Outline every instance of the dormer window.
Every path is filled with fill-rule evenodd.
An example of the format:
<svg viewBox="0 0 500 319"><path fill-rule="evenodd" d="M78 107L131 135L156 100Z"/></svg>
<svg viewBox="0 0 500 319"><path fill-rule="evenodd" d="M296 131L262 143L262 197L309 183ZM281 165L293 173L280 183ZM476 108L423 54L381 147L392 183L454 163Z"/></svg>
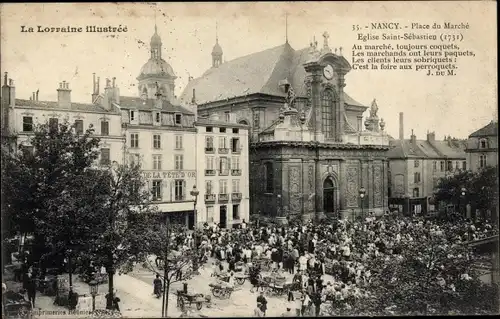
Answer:
<svg viewBox="0 0 500 319"><path fill-rule="evenodd" d="M177 125L181 125L182 123L182 114L175 114L175 124Z"/></svg>
<svg viewBox="0 0 500 319"><path fill-rule="evenodd" d="M137 119L137 114L135 110L130 110L129 112L130 122L135 122Z"/></svg>
<svg viewBox="0 0 500 319"><path fill-rule="evenodd" d="M154 120L155 124L160 125L161 123L161 112L154 112Z"/></svg>
<svg viewBox="0 0 500 319"><path fill-rule="evenodd" d="M487 140L485 139L481 139L480 142L480 148L483 149L487 148L488 146Z"/></svg>

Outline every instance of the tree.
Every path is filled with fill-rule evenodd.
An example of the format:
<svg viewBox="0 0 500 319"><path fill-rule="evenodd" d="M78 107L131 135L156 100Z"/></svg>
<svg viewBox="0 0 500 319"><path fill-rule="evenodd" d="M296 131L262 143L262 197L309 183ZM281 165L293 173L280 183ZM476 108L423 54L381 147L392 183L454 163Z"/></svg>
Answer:
<svg viewBox="0 0 500 319"><path fill-rule="evenodd" d="M197 252L191 249L180 251L175 235L183 233L182 228L159 222L157 218L150 218L149 223L143 231L146 232L149 240L144 243L144 250L147 254L143 255L144 259L143 265L151 271L159 275L163 282L164 291L163 292L162 317L167 317L168 309L168 295L172 284L189 279L197 273L193 269L193 260L198 257ZM152 261L151 256L156 256L162 261L159 265Z"/></svg>
<svg viewBox="0 0 500 319"><path fill-rule="evenodd" d="M99 139L93 136L94 131L92 127L82 134L76 132L74 126L65 121L55 126L44 124L34 126L34 130L28 141L31 146L20 146L20 151L16 153L5 152L2 147L2 196L5 201L6 208L2 217L9 226L11 236L17 233L24 237L28 234L34 234L37 245L30 250L33 261L38 261L49 255L53 256L59 254L66 249L70 241L74 240L76 245L85 242L86 232L82 227L87 224L83 220L90 216L83 214L81 210L85 208L84 202L80 201L80 192L86 181L83 177L98 157Z"/></svg>
<svg viewBox="0 0 500 319"><path fill-rule="evenodd" d="M439 234L433 234L426 236L416 236L414 241L405 245L402 249L401 257L396 259L373 259L367 266L373 273L371 283L368 288L369 296L358 302L357 307L352 310L360 314L394 314L399 315L454 314L490 314L495 312L498 307L497 292L497 286L481 283L476 272L473 267L475 257L466 245L458 244L452 244Z"/></svg>
<svg viewBox="0 0 500 319"><path fill-rule="evenodd" d="M89 205L100 218L99 223L95 224L92 230L92 236L88 248L93 260L102 265L106 266L108 277L108 290L107 308L112 309L113 285L113 277L117 270L124 272L130 271L135 264L143 259L146 254L144 250L144 244L151 240L150 236L148 217L156 212L156 206L150 202L151 195L146 186L146 182L143 177L139 165L130 166L114 163L110 167L92 171L92 176L94 191L87 199Z"/></svg>

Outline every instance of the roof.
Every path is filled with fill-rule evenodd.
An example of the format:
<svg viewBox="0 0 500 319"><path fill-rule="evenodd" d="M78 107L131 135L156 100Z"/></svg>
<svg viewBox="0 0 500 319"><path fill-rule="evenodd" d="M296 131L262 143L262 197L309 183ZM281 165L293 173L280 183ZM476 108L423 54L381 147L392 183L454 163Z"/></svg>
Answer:
<svg viewBox="0 0 500 319"><path fill-rule="evenodd" d="M131 109L131 108L146 111L150 111L155 108L156 99L147 99L145 100L139 97L120 96L120 108ZM162 100L162 111L170 113L179 113L191 115L194 115L194 113L179 105L173 105L170 101L166 100Z"/></svg>
<svg viewBox="0 0 500 319"><path fill-rule="evenodd" d="M57 101L39 101L20 99L15 99L15 105L17 106L49 109L69 111L97 112L102 113L116 113L119 111L116 109L108 111L100 105L87 103L79 103L71 102L71 108L61 107Z"/></svg>
<svg viewBox="0 0 500 319"><path fill-rule="evenodd" d="M247 129L250 127L249 126L237 123L227 122L215 120L211 120L206 118L199 118L195 121L195 125L200 126L205 126L226 127L230 127Z"/></svg>
<svg viewBox="0 0 500 319"><path fill-rule="evenodd" d="M167 75L172 77L176 76L171 65L163 59L157 58L150 58L142 67L139 74L139 77L143 77L152 75L157 76L163 76Z"/></svg>
<svg viewBox="0 0 500 319"><path fill-rule="evenodd" d="M309 58L309 48L294 50L287 42L285 44L254 53L225 62L216 67L210 68L200 77L189 82L179 98L184 103L191 102L193 92L195 88L196 102L199 105L221 100L258 93L286 97L285 93L279 86L280 81L288 79L298 97L307 97L305 84L306 72L303 65ZM363 105L344 93L346 104L359 106Z"/></svg>
<svg viewBox="0 0 500 319"><path fill-rule="evenodd" d="M498 136L498 122L492 121L489 124L478 130L472 133L469 137L474 137L493 136Z"/></svg>
<svg viewBox="0 0 500 319"><path fill-rule="evenodd" d="M400 140L394 139L390 141L392 147L387 154L389 158L442 158L463 159L466 157L465 152L465 142L460 140L440 141L416 140L415 145L413 145L410 139Z"/></svg>

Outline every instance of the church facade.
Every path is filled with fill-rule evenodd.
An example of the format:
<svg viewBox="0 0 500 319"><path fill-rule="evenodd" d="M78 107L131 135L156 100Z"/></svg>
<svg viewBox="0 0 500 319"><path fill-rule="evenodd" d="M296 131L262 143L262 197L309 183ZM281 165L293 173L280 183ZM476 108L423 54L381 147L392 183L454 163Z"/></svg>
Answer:
<svg viewBox="0 0 500 319"><path fill-rule="evenodd" d="M385 122L377 117L378 107L374 99L369 116L363 124L363 113L369 108L353 100L345 91L347 74L351 68L340 49L332 51L328 44L328 34L324 33L324 44L320 49L315 41L309 48L294 50L287 42L283 45L220 64L223 51L217 41L212 54L213 66L199 78L190 81L181 96L181 103L198 112L198 116L210 116L215 113L220 118L234 119L238 123L251 125L250 140L250 191L251 213L274 217L283 220L298 217L304 220L325 215L332 215L353 218L369 212L380 214L387 210L387 189L389 136L384 132Z"/></svg>

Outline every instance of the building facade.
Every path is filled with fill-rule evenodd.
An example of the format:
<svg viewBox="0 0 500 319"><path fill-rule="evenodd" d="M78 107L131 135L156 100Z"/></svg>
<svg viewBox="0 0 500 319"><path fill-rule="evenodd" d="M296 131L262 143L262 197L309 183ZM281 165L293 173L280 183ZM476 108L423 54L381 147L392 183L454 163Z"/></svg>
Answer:
<svg viewBox="0 0 500 319"><path fill-rule="evenodd" d="M64 81L59 84L57 101L49 101L39 100L39 91L35 92L29 99L16 99L14 81L7 78L9 74L5 73L2 89L2 106L3 138L11 138L12 151L16 151L20 147L27 149L32 149L30 138L37 124L44 124L57 125L66 121L70 124L74 124L77 131L83 134L91 125L94 129L94 135L100 138L100 154L97 165L108 165L114 161L120 164L124 162L123 150L125 145L125 140L122 134L122 128L119 107L110 107L106 108L101 105L89 103L76 103L71 100L71 90L69 84Z"/></svg>
<svg viewBox="0 0 500 319"><path fill-rule="evenodd" d="M197 134L196 149L198 185L200 193L197 208L198 224L206 222L220 224L220 228L230 228L235 227L244 221L249 222L249 184L248 141L248 127L231 121L221 121L216 115L210 118L198 118L196 124Z"/></svg>
<svg viewBox="0 0 500 319"><path fill-rule="evenodd" d="M403 114L400 112L400 139L391 141L392 149L388 152L390 177L389 190L389 209L404 212L426 213L435 209L432 199L434 191L440 179L468 168L465 153L465 141L449 137L442 140L436 140L434 132L428 133L425 140L418 140L412 131L410 139L404 139L403 133Z"/></svg>
<svg viewBox="0 0 500 319"><path fill-rule="evenodd" d="M214 50L212 67L199 78L190 81L180 98L182 103L198 111L199 115L207 116L215 114L221 118L234 118L236 122L250 127L250 165L251 213L276 217L283 221L295 217L306 219L326 214L338 214L351 217L370 211L381 213L387 209L387 163L388 137L383 130L385 123L377 117L378 107L374 101L364 130L362 119L367 107L355 101L344 92L345 76L351 68L339 49L332 52L328 45L328 34L324 33L324 47L318 48L316 43L311 43L309 48L294 50L287 42L280 46L223 63L214 60L222 57L222 50L217 40Z"/></svg>
<svg viewBox="0 0 500 319"><path fill-rule="evenodd" d="M498 167L498 122L492 121L489 124L469 135L467 142L466 154L467 158L467 167L474 172L489 166L494 167Z"/></svg>

